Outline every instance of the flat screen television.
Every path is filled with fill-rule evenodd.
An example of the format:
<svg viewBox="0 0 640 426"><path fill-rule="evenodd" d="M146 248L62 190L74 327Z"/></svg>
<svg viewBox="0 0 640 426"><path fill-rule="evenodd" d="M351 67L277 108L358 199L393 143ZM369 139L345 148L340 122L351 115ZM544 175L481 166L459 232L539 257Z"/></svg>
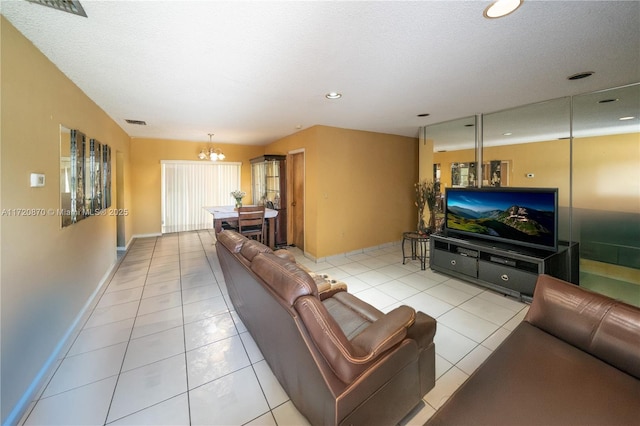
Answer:
<svg viewBox="0 0 640 426"><path fill-rule="evenodd" d="M558 242L558 188L514 188L510 187L498 188L490 188L447 188L445 194L445 220L444 231L447 236L476 238L523 247L557 252Z"/></svg>

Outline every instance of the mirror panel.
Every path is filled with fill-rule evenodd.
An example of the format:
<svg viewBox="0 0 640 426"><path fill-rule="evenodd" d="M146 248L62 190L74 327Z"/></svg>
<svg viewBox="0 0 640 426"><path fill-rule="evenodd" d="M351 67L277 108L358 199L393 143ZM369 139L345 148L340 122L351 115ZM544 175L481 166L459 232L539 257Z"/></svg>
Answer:
<svg viewBox="0 0 640 426"><path fill-rule="evenodd" d="M71 202L72 206L71 217L71 222L74 223L86 217L87 211L85 207L85 175L86 171L85 164L86 138L84 134L76 130L71 130L71 163L72 183Z"/></svg>
<svg viewBox="0 0 640 426"><path fill-rule="evenodd" d="M111 148L107 145L103 145L102 148L102 165L103 175L102 173L103 181L103 199L102 204L103 208L109 208L111 205Z"/></svg>
<svg viewBox="0 0 640 426"><path fill-rule="evenodd" d="M72 182L71 144L71 129L61 125L60 128L60 205L61 227L65 227L71 225L72 221L72 196L71 192L73 187Z"/></svg>
<svg viewBox="0 0 640 426"><path fill-rule="evenodd" d="M442 195L447 187L458 186L474 186L477 175L475 171L475 149L476 143L475 118L474 116L426 126L425 131L425 138L433 143L434 154L433 158L434 166L434 181L440 183L439 187Z"/></svg>
<svg viewBox="0 0 640 426"><path fill-rule="evenodd" d="M571 153L570 128L571 101L570 97L566 97L483 115L483 148L482 152L483 166L483 186L539 187L548 188L558 188L559 212L559 239L567 241L571 240L570 218L570 163Z"/></svg>
<svg viewBox="0 0 640 426"><path fill-rule="evenodd" d="M619 88L582 95L574 97L573 182L573 233L580 244L581 284L598 291L606 292L624 300L640 304L640 83Z"/></svg>
<svg viewBox="0 0 640 426"><path fill-rule="evenodd" d="M60 204L61 228L66 227L86 217L97 214L111 205L111 147L94 139L88 140L82 132L60 125Z"/></svg>

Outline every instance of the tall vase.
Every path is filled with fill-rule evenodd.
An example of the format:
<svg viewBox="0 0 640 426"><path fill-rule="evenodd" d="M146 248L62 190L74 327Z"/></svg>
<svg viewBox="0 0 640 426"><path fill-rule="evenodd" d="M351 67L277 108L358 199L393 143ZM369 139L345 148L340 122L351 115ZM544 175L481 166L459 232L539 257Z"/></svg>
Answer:
<svg viewBox="0 0 640 426"><path fill-rule="evenodd" d="M429 222L428 229L430 233L435 233L436 231L436 214L435 207L431 207L430 210Z"/></svg>
<svg viewBox="0 0 640 426"><path fill-rule="evenodd" d="M426 227L425 226L424 216L424 211L419 209L418 212L417 232L419 233L423 233L424 232Z"/></svg>
<svg viewBox="0 0 640 426"><path fill-rule="evenodd" d="M242 198L236 198L235 208L237 209L241 207L242 207Z"/></svg>

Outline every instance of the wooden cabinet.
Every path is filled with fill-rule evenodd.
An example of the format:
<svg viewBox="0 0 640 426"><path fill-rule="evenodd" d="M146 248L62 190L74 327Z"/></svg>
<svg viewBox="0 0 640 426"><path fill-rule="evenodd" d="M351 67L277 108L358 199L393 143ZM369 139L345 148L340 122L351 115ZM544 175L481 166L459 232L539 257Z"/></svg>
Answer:
<svg viewBox="0 0 640 426"><path fill-rule="evenodd" d="M282 246L287 244L287 211L286 188L286 155L265 155L250 160L251 166L253 204L260 205L277 210L278 214L275 221L275 242L276 246Z"/></svg>

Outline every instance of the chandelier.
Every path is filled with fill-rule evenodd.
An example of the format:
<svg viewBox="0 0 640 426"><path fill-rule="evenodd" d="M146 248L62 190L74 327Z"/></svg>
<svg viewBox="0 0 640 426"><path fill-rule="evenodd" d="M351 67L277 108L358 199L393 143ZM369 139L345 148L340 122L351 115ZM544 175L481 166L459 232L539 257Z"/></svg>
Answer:
<svg viewBox="0 0 640 426"><path fill-rule="evenodd" d="M204 160L218 161L219 160L221 161L225 159L225 156L220 149L216 149L212 147L208 148L203 148L198 155L199 159ZM209 141L212 145L212 139L213 133L209 133Z"/></svg>

